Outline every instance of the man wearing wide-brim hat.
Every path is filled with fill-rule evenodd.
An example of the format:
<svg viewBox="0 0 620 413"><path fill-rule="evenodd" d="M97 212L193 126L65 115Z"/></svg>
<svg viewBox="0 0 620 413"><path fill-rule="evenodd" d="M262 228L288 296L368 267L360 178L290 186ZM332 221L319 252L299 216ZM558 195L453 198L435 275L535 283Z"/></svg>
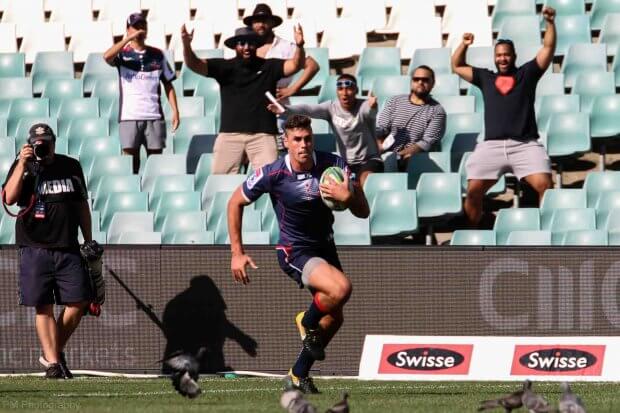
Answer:
<svg viewBox="0 0 620 413"><path fill-rule="evenodd" d="M289 59L265 59L257 56L257 49L264 44L264 39L247 27L235 29L235 35L225 40L224 45L236 51L236 56L231 59L216 58L208 59L199 59L192 50L191 43L194 31L188 32L184 24L181 30L184 51L184 62L188 68L201 75L214 78L220 84L221 106L221 126L213 148L212 174L238 174L241 165L248 158L254 171L277 159L276 136L278 132L275 116L267 110L268 100L264 93L268 91L275 95L278 81L282 78L293 75L303 67L305 58L303 30L299 26L295 28L294 36L296 46L294 56Z"/></svg>
<svg viewBox="0 0 620 413"><path fill-rule="evenodd" d="M257 34L262 37L264 44L257 49L257 56L267 59L270 58L280 58L284 59L293 58L296 47L295 43L289 41L275 34L273 29L282 23L282 18L273 14L271 9L267 4L259 3L256 6L252 14L245 17L242 21ZM298 92L310 81L319 70L319 65L311 56L307 56L304 63L303 72L294 82L292 77L283 78L278 81L276 98L277 97L282 105L287 105L291 102L287 98L294 95ZM283 114L278 117L278 149L282 151L284 150L281 137L283 133L283 126L286 121L286 115Z"/></svg>

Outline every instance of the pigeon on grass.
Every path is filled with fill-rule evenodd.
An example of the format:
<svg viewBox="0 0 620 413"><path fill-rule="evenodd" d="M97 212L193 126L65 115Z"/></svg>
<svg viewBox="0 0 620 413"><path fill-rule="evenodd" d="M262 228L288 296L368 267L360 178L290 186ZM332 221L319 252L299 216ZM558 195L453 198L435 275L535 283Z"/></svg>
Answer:
<svg viewBox="0 0 620 413"><path fill-rule="evenodd" d="M520 389L499 399L481 401L478 411L483 411L501 407L505 409L505 413L510 413L514 410L520 408L523 404L521 398L524 390Z"/></svg>
<svg viewBox="0 0 620 413"><path fill-rule="evenodd" d="M198 384L200 365L200 361L206 349L201 348L195 356L181 351L173 353L169 356L161 361L173 371L171 377L174 388L182 395L191 399L195 398L202 392Z"/></svg>
<svg viewBox="0 0 620 413"><path fill-rule="evenodd" d="M563 392L560 398L559 405L559 413L586 413L585 407L581 399L577 395L573 393L568 383L564 382L559 386Z"/></svg>

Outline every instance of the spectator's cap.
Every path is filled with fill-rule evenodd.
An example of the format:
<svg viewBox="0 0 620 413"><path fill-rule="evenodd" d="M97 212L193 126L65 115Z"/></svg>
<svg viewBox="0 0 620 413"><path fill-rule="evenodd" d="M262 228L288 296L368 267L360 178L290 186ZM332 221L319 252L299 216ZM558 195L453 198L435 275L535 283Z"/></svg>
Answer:
<svg viewBox="0 0 620 413"><path fill-rule="evenodd" d="M247 25L247 26L251 26L255 20L261 20L270 21L272 27L278 26L283 22L282 18L273 14L271 9L268 5L263 3L258 3L255 8L252 15L247 16L243 19L243 23Z"/></svg>
<svg viewBox="0 0 620 413"><path fill-rule="evenodd" d="M138 24L141 23L146 24L147 22L146 17L140 12L136 12L131 14L130 14L126 22L127 27L133 27Z"/></svg>
<svg viewBox="0 0 620 413"><path fill-rule="evenodd" d="M248 27L243 27L235 30L235 35L225 40L224 44L231 49L235 49L238 42L248 42L253 44L259 47L263 45L264 41L261 37Z"/></svg>
<svg viewBox="0 0 620 413"><path fill-rule="evenodd" d="M44 123L38 123L31 126L29 132L28 143L32 144L37 141L42 140L46 141L55 142L56 138L55 134L50 126Z"/></svg>

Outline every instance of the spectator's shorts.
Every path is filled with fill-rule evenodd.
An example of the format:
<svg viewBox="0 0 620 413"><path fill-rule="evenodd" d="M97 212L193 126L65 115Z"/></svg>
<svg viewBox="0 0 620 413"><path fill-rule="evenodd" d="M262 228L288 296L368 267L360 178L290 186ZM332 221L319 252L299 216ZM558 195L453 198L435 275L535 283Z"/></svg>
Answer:
<svg viewBox="0 0 620 413"><path fill-rule="evenodd" d="M241 165L248 159L254 170L273 162L277 159L278 155L276 144L276 136L271 134L261 133L250 134L244 133L229 133L221 132L218 135L214 144L213 152L212 169L212 174L234 174L238 173Z"/></svg>
<svg viewBox="0 0 620 413"><path fill-rule="evenodd" d="M119 125L119 134L121 145L123 149L136 149L145 144L147 149L156 150L165 148L166 134L166 124L164 120L128 120L126 121L121 121Z"/></svg>
<svg viewBox="0 0 620 413"><path fill-rule="evenodd" d="M314 268L322 262L326 262L343 272L335 245L329 242L326 246L318 248L304 247L300 248L280 246L276 247L279 264L282 270L298 284L300 288L307 286L308 280Z"/></svg>

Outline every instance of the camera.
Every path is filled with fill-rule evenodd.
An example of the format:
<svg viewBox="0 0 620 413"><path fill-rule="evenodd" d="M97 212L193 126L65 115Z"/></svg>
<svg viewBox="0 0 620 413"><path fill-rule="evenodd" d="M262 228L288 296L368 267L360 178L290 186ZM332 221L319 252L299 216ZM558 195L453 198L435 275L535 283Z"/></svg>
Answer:
<svg viewBox="0 0 620 413"><path fill-rule="evenodd" d="M50 154L51 150L50 145L49 143L45 141L40 141L42 142L37 142L31 145L33 149L33 151L37 161L40 161L44 159Z"/></svg>

